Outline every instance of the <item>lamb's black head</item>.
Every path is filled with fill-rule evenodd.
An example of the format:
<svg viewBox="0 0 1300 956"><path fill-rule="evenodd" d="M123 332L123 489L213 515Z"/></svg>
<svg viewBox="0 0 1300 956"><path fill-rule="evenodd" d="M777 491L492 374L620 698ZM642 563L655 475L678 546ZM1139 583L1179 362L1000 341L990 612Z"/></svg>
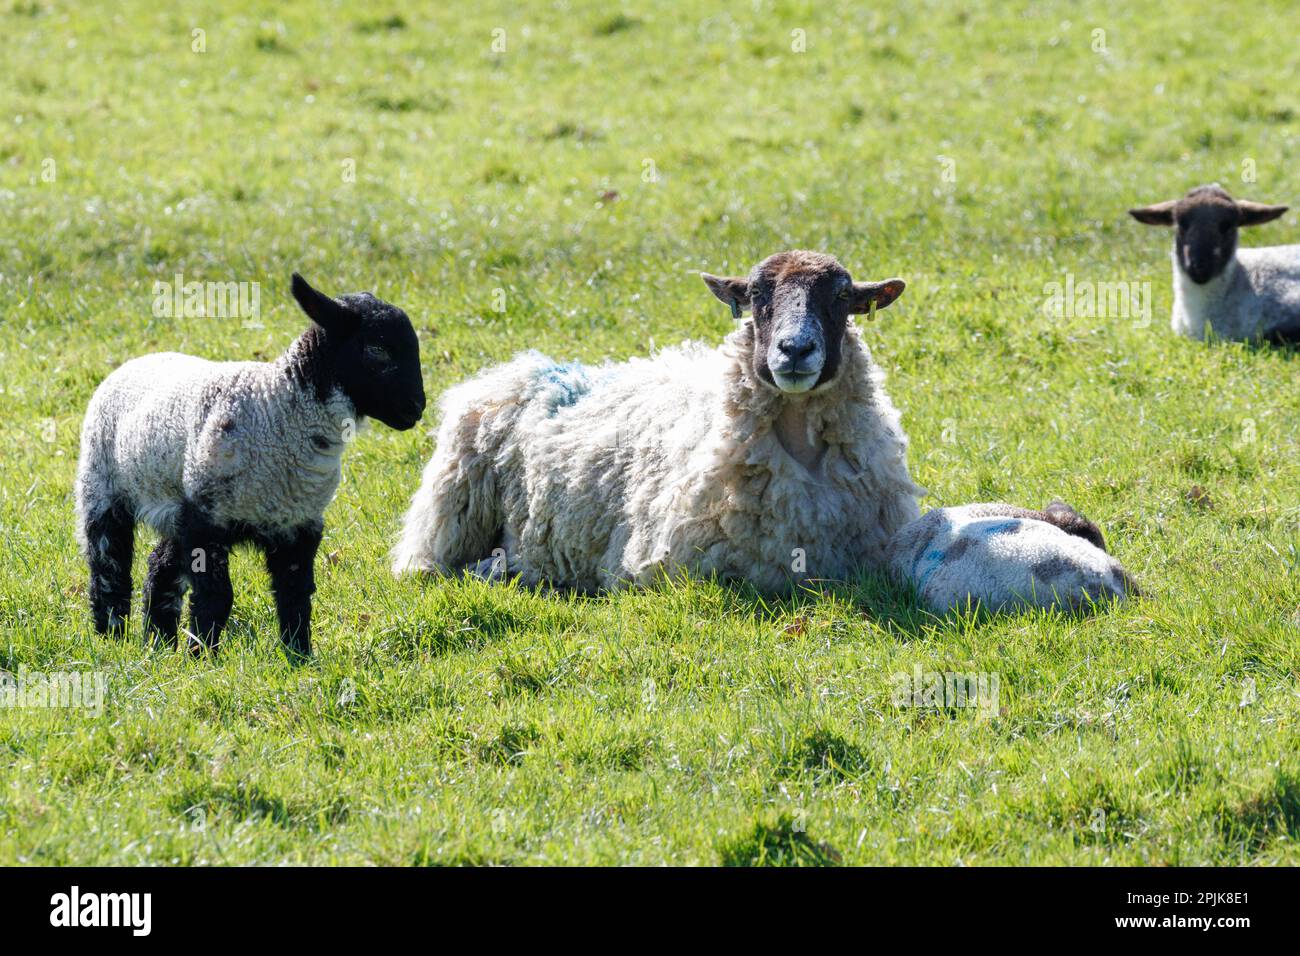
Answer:
<svg viewBox="0 0 1300 956"><path fill-rule="evenodd" d="M347 394L361 416L372 417L401 431L412 427L421 419L426 403L422 380L417 335L405 312L367 292L350 294L334 299L314 289L296 272L292 280L292 293L304 311L324 333L323 353L317 360L324 364L323 372Z"/></svg>
<svg viewBox="0 0 1300 956"><path fill-rule="evenodd" d="M834 380L839 368L849 314L865 314L888 306L904 291L905 283L898 278L877 282L854 282L845 268L831 255L806 251L790 251L772 255L754 267L749 276L725 278L702 273L702 278L716 297L731 306L735 317L750 308L755 332L751 365L757 378L788 394L803 393Z"/></svg>
<svg viewBox="0 0 1300 956"><path fill-rule="evenodd" d="M1079 513L1072 506L1060 501L1053 501L1042 511L1043 519L1056 526L1067 533L1087 540L1101 550L1106 551L1104 538L1099 527Z"/></svg>
<svg viewBox="0 0 1300 956"><path fill-rule="evenodd" d="M1287 206L1274 206L1243 200L1235 200L1218 184L1195 187L1180 199L1167 201L1128 211L1136 220L1151 225L1172 226L1176 228L1175 248L1178 265L1194 283L1203 284L1221 274L1236 254L1239 227L1262 224L1277 218L1287 211Z"/></svg>

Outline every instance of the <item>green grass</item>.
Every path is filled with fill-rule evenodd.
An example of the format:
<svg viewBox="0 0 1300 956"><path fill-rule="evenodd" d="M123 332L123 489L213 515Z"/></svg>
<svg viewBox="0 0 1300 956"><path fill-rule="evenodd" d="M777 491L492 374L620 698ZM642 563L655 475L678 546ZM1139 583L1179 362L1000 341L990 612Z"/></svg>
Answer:
<svg viewBox="0 0 1300 956"><path fill-rule="evenodd" d="M105 715L30 708L0 709L0 862L58 863L1229 864L1300 862L1300 367L1296 354L1181 341L1169 331L1168 233L1135 225L1123 212L1211 180L1258 201L1296 201L1300 56L1278 0L1239 16L1214 3L988 3L963 13L946 4L645 4L419 5L342 1L317 10L235 1L202 16L135 0L110 4L0 1L0 462L0 668L106 673ZM97 381L127 357L168 348L221 358L273 357L304 324L286 292L294 268L329 290L371 289L405 307L419 327L430 394L526 346L594 363L693 337L720 340L732 322L694 273L739 271L790 246L832 251L860 278L906 277L909 291L866 332L912 439L911 465L934 505L998 499L1036 506L1059 495L1098 521L1148 597L1088 620L1048 616L931 620L898 587L872 579L774 604L703 580L590 600L475 584L393 581L384 556L432 443L427 431L367 430L352 449L327 525L316 608L317 661L293 670L278 651L272 603L257 560L236 560L236 612L217 662L144 652L139 639L102 641L91 631L70 498L80 416ZM152 284L181 272L189 279L262 283L262 329L221 318L154 318ZM1044 315L1044 285L1066 278L1152 283L1154 321ZM998 675L998 712L893 706L891 677L917 668ZM1295 213L1244 238L1254 244L1300 241Z"/></svg>

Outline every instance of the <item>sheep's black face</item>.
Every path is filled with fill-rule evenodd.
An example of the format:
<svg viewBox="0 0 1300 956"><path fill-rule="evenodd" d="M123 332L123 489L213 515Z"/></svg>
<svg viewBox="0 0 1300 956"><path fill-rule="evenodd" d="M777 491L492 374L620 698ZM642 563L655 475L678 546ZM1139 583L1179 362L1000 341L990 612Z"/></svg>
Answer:
<svg viewBox="0 0 1300 956"><path fill-rule="evenodd" d="M1248 201L1236 201L1218 185L1195 187L1181 199L1130 210L1130 214L1139 221L1147 224L1173 226L1175 230L1175 255L1179 268L1195 283L1204 284L1221 275L1236 255L1239 227L1260 224L1276 218L1286 211L1287 206L1269 206Z"/></svg>
<svg viewBox="0 0 1300 956"><path fill-rule="evenodd" d="M402 310L366 292L345 295L336 300L321 294L295 273L292 291L303 309L325 332L326 343L321 360L327 367L328 378L338 385L353 403L360 415L374 418L395 429L404 430L414 427L422 416L426 403L421 374L418 339L410 320Z"/></svg>
<svg viewBox="0 0 1300 956"><path fill-rule="evenodd" d="M1238 237L1239 213L1236 204L1226 192L1216 187L1199 187L1175 203L1171 212L1175 234L1175 251L1179 267L1195 283L1204 284L1222 273L1235 255Z"/></svg>
<svg viewBox="0 0 1300 956"><path fill-rule="evenodd" d="M375 418L394 429L405 430L417 424L422 416L426 403L420 366L418 338L408 317L402 310L367 293L343 295L340 300L344 305L361 316L360 330L345 343L346 360L339 364L340 384L356 406L359 414Z"/></svg>
<svg viewBox="0 0 1300 956"><path fill-rule="evenodd" d="M1179 264L1188 277L1198 284L1203 284L1223 272L1236 253L1238 238L1238 216L1234 203L1205 202L1190 206L1182 216L1175 214L1176 237L1175 242Z"/></svg>
<svg viewBox="0 0 1300 956"><path fill-rule="evenodd" d="M834 257L816 252L794 251L772 255L755 267L747 278L724 278L703 274L706 283L718 298L732 306L734 315L751 308L754 331L752 368L757 378L787 394L805 393L833 381L838 373L849 315L886 307L905 289L902 280L892 279L877 283L857 283Z"/></svg>

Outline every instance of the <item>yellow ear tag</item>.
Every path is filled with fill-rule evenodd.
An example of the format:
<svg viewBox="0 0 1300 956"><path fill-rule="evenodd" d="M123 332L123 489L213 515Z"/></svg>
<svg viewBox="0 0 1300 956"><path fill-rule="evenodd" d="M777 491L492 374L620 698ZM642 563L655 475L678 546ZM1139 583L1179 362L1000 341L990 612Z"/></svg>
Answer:
<svg viewBox="0 0 1300 956"><path fill-rule="evenodd" d="M876 310L876 300L872 298L869 304L868 321L874 321Z"/></svg>

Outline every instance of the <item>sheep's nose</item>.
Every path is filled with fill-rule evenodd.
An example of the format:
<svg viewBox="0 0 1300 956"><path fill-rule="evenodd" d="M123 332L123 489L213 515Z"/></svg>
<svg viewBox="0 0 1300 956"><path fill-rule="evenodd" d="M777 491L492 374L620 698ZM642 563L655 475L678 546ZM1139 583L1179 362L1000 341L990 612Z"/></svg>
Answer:
<svg viewBox="0 0 1300 956"><path fill-rule="evenodd" d="M778 340L777 345L778 350L789 359L796 362L810 355L817 348L814 340L808 337L786 337Z"/></svg>

